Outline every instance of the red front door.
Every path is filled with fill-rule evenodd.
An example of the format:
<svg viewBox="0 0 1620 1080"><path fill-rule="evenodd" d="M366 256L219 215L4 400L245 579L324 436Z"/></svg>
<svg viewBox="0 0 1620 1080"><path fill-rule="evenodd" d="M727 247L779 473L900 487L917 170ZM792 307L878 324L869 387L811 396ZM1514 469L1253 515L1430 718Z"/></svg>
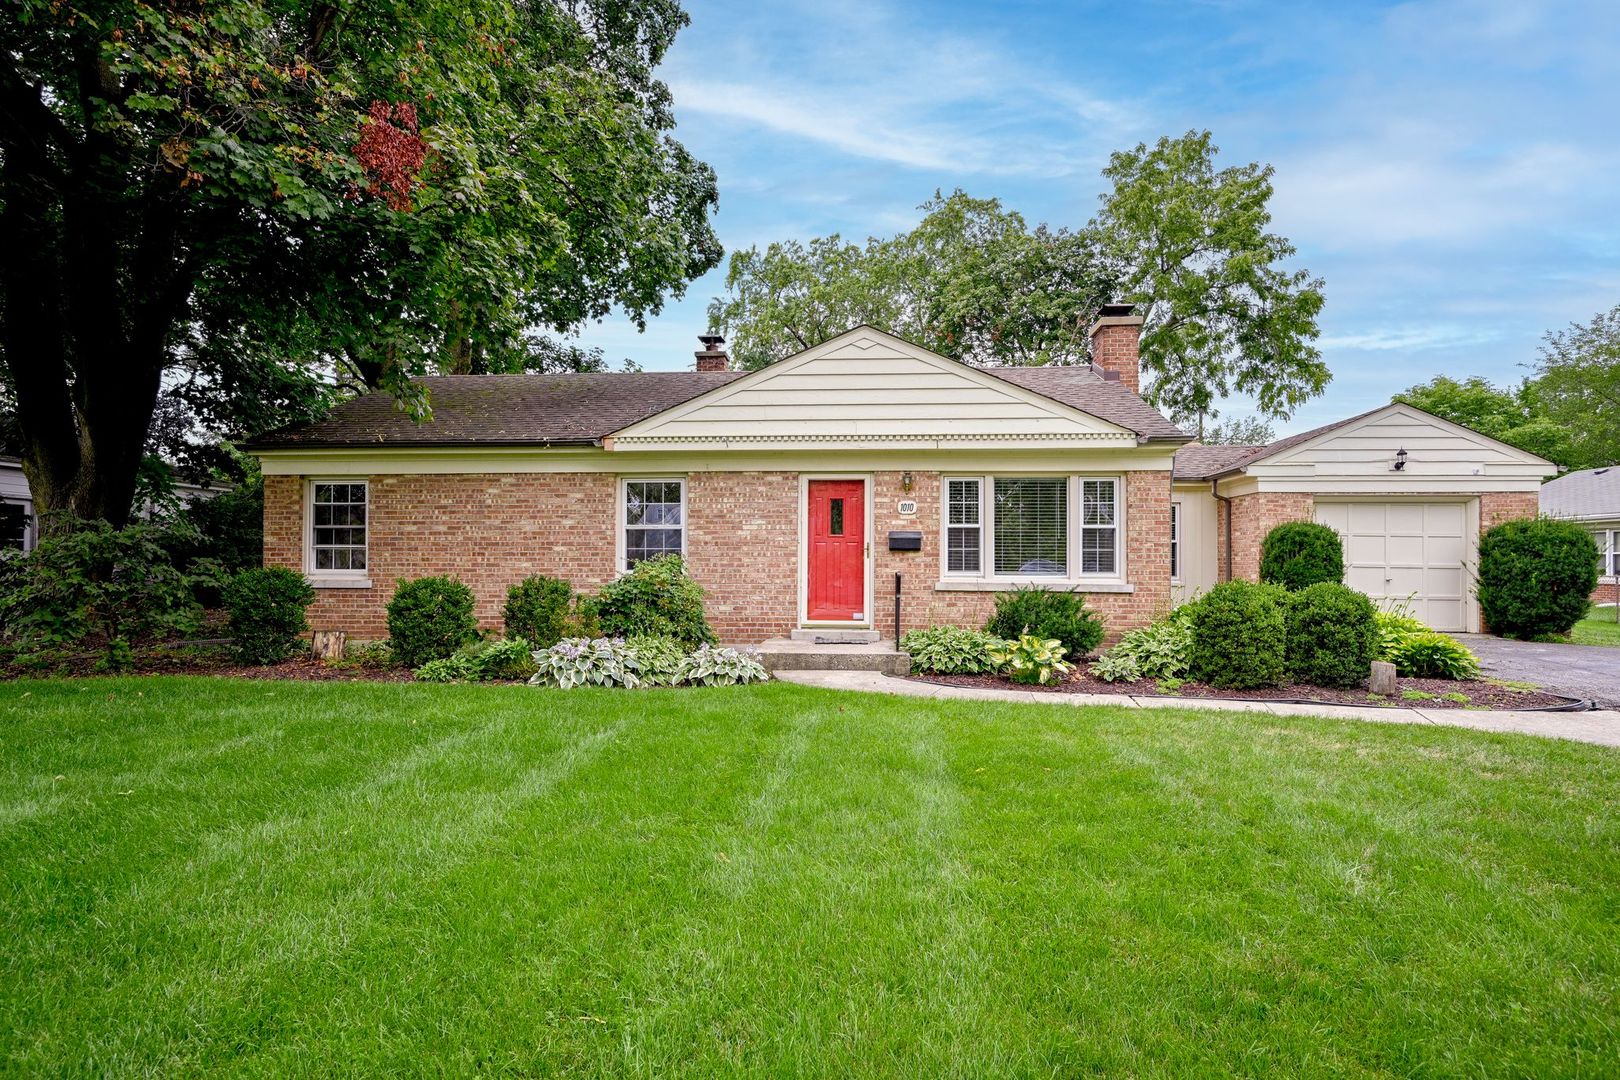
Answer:
<svg viewBox="0 0 1620 1080"><path fill-rule="evenodd" d="M864 518L865 484L864 480L811 480L808 484L808 552L806 614L808 621L864 622L868 617L865 608L865 573L866 531Z"/></svg>

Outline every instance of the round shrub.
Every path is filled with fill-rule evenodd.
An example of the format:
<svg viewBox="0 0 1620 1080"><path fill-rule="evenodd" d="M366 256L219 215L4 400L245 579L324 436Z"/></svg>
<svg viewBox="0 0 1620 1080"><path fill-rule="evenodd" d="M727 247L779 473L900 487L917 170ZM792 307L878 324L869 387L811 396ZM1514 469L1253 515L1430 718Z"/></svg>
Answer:
<svg viewBox="0 0 1620 1080"><path fill-rule="evenodd" d="M669 636L688 649L715 642L716 638L705 617L702 588L686 574L681 556L670 554L639 562L627 573L606 584L588 605L583 615L594 618L602 636L626 638L643 635Z"/></svg>
<svg viewBox="0 0 1620 1080"><path fill-rule="evenodd" d="M245 569L230 579L222 591L222 602L228 613L233 653L245 664L268 665L287 659L300 644L300 635L307 629L306 610L315 598L315 591L303 575L284 567Z"/></svg>
<svg viewBox="0 0 1620 1080"><path fill-rule="evenodd" d="M392 652L399 662L415 670L433 660L447 658L478 637L477 627L473 612L474 596L470 588L453 577L443 576L399 581L387 608L387 621Z"/></svg>
<svg viewBox="0 0 1620 1080"><path fill-rule="evenodd" d="M1286 627L1283 606L1288 594L1275 586L1236 581L1218 584L1193 606L1193 638L1189 665L1191 676L1214 687L1226 689L1250 689L1280 684L1285 676Z"/></svg>
<svg viewBox="0 0 1620 1080"><path fill-rule="evenodd" d="M1286 660L1290 676L1299 681L1330 687L1353 687L1368 677L1371 663L1377 654L1379 637L1375 606L1367 596L1355 590L1329 582L1322 582L1288 595L1286 610Z"/></svg>
<svg viewBox="0 0 1620 1080"><path fill-rule="evenodd" d="M1344 575L1343 550L1339 535L1327 526L1308 521L1287 522L1272 529L1263 540L1259 573L1262 582L1280 585L1292 591L1323 582L1342 583Z"/></svg>
<svg viewBox="0 0 1620 1080"><path fill-rule="evenodd" d="M1579 525L1549 518L1509 521L1487 531L1480 542L1478 595L1485 621L1493 633L1524 638L1568 632L1585 614L1598 574L1599 555L1593 538Z"/></svg>
<svg viewBox="0 0 1620 1080"><path fill-rule="evenodd" d="M1036 586L1023 586L996 596L995 609L983 629L1003 640L1016 641L1027 634L1043 639L1058 639L1071 662L1087 656L1102 642L1105 628L1096 614L1087 608L1082 597L1075 593L1047 589Z"/></svg>
<svg viewBox="0 0 1620 1080"><path fill-rule="evenodd" d="M569 582L541 575L533 575L509 587L503 614L506 635L523 639L537 649L546 649L561 639L570 628L568 622L574 594Z"/></svg>

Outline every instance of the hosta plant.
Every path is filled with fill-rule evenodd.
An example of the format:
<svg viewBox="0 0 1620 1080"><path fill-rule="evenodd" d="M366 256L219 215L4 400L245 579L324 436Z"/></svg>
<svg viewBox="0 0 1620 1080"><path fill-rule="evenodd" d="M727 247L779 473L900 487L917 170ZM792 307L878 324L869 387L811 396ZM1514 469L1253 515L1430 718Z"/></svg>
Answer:
<svg viewBox="0 0 1620 1080"><path fill-rule="evenodd" d="M693 685L716 686L744 684L768 679L768 674L755 653L732 648L720 648L705 644L687 656L680 670L680 680Z"/></svg>
<svg viewBox="0 0 1620 1080"><path fill-rule="evenodd" d="M549 686L566 689L584 685L611 686L634 688L642 682L633 667L631 651L622 638L565 638L548 649L533 652L533 657L538 669L529 681L531 685Z"/></svg>
<svg viewBox="0 0 1620 1080"><path fill-rule="evenodd" d="M1090 664L1090 674L1106 682L1134 682L1144 676L1134 656L1128 650L1122 649L1122 643L1101 656Z"/></svg>
<svg viewBox="0 0 1620 1080"><path fill-rule="evenodd" d="M1028 684L1050 684L1063 681L1073 672L1073 665L1063 660L1066 650L1060 640L1025 634L1014 640L1010 640L991 650L991 658L1007 672L1013 682Z"/></svg>
<svg viewBox="0 0 1620 1080"><path fill-rule="evenodd" d="M1480 667L1477 657L1463 645L1445 634L1430 630L1407 635L1392 648L1387 656L1402 676L1424 678L1471 679L1480 675Z"/></svg>
<svg viewBox="0 0 1620 1080"><path fill-rule="evenodd" d="M950 626L937 626L924 629L912 630L903 635L900 642L901 649L910 655L913 671L936 674L990 674L999 671L999 666L990 656L992 649L1005 645L1004 639L984 631Z"/></svg>
<svg viewBox="0 0 1620 1080"><path fill-rule="evenodd" d="M665 635L636 635L625 639L630 655L630 663L642 684L652 686L672 686L680 683L687 658L686 650L672 637Z"/></svg>
<svg viewBox="0 0 1620 1080"><path fill-rule="evenodd" d="M464 647L450 657L432 660L415 670L414 675L418 681L433 682L519 681L529 678L536 670L532 644L519 637L478 642Z"/></svg>
<svg viewBox="0 0 1620 1080"><path fill-rule="evenodd" d="M1173 614L1151 624L1127 631L1109 654L1119 665L1129 660L1141 677L1154 679L1183 678L1187 675L1193 638L1190 616Z"/></svg>

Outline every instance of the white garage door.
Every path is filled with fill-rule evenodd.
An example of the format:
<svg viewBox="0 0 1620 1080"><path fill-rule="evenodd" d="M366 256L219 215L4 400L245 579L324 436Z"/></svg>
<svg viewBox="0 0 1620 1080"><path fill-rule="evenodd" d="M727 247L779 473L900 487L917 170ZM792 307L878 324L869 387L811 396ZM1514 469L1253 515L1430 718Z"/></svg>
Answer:
<svg viewBox="0 0 1620 1080"><path fill-rule="evenodd" d="M1377 502L1317 502L1315 508L1316 520L1335 529L1345 542L1346 584L1367 594L1385 608L1405 604L1412 614L1437 630L1466 631L1467 503Z"/></svg>

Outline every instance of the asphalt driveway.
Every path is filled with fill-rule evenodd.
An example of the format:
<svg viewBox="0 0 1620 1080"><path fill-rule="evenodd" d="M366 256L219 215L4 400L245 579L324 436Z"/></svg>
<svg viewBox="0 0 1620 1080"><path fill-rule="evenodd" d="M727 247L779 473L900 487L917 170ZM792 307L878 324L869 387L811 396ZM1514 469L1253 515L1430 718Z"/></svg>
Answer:
<svg viewBox="0 0 1620 1080"><path fill-rule="evenodd" d="M1475 634L1453 635L1465 643L1480 659L1486 674L1497 678L1529 682L1558 693L1592 699L1602 708L1620 708L1620 648L1527 642Z"/></svg>

